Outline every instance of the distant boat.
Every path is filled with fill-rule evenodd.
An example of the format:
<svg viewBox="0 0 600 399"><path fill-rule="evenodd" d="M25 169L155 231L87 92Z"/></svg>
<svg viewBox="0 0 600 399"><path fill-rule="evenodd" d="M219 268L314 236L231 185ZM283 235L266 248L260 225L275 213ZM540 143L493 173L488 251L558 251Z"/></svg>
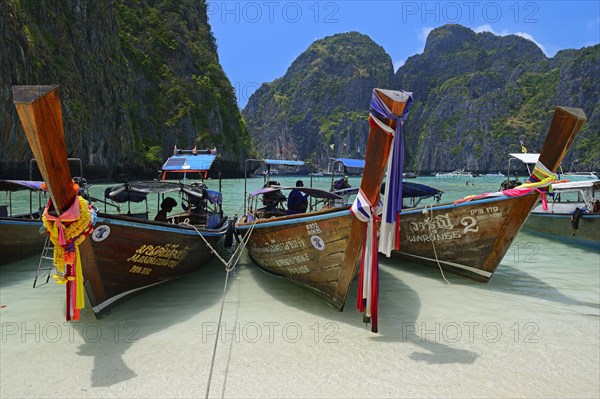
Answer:
<svg viewBox="0 0 600 399"><path fill-rule="evenodd" d="M362 172L365 165L365 159L334 157L330 157L328 168L331 172L326 174L332 176L338 175L357 176L362 176Z"/></svg>
<svg viewBox="0 0 600 399"><path fill-rule="evenodd" d="M593 181L579 181L553 184L553 195L548 202L548 209L544 210L542 204L538 204L532 211L522 229L538 234L551 237L600 250L600 180Z"/></svg>
<svg viewBox="0 0 600 399"><path fill-rule="evenodd" d="M484 282L489 281L525 221L539 199L538 185L521 187L508 191L502 191L467 197L453 203L429 205L418 208L402 210L400 220L400 239L399 248L392 252L394 256L440 268ZM535 156L536 167L532 172L528 181L533 184L549 185L553 175L586 119L582 109L557 106L541 153ZM522 156L531 154L517 154Z"/></svg>
<svg viewBox="0 0 600 399"><path fill-rule="evenodd" d="M219 248L229 230L229 220L221 211L221 193L209 191L202 182L196 185L158 181L125 183L108 189L105 197L119 203L146 202L145 212L132 212L128 205L126 215L115 212L91 212L89 204L75 192L67 161L58 85L44 86L13 86L13 99L33 153L36 159L52 200L47 206L48 217L55 218L64 215L74 215L74 207L78 205L77 219L64 220L67 229L73 225L78 228L70 234L77 234L64 246L65 260L56 265L65 268L56 274L58 282L65 283L67 290L67 320L77 319L83 304L83 282L94 315L99 316L131 294L183 276L203 266L214 257L213 249ZM168 216L168 222L149 219L147 197L152 194L156 195L156 207L167 193L180 196L186 209ZM203 172L209 169L211 161L198 167L196 160L211 160L207 153L205 157L193 154L176 154L162 166L170 172L187 173L198 169ZM82 263L74 262L75 240L84 239L78 244ZM173 207L179 203L171 197ZM54 251L61 249L55 244ZM86 229L79 232L79 226Z"/></svg>
<svg viewBox="0 0 600 399"><path fill-rule="evenodd" d="M598 175L594 172L563 172L560 166L556 175L558 180L579 181L588 181L599 180ZM535 165L539 157L539 153L512 153L508 155L512 156L511 157L520 161L526 165L528 173L531 173L531 165ZM509 177L511 165L509 160Z"/></svg>
<svg viewBox="0 0 600 399"><path fill-rule="evenodd" d="M482 175L485 177L493 177L504 178L505 176L505 175L499 172L495 173L489 173Z"/></svg>
<svg viewBox="0 0 600 399"><path fill-rule="evenodd" d="M0 192L5 201L0 203L0 264L10 262L31 256L39 255L43 248L47 236L40 233L42 226L42 212L47 200L46 194L42 187L43 182L39 181L11 180L0 180ZM17 213L14 210L13 194L20 191L28 191L29 201L29 211Z"/></svg>
<svg viewBox="0 0 600 399"><path fill-rule="evenodd" d="M588 181L599 180L598 175L594 172L567 172L565 173L559 174L559 179L567 180L572 181Z"/></svg>
<svg viewBox="0 0 600 399"><path fill-rule="evenodd" d="M279 175L279 171L275 169L270 169L272 170L265 170L257 171L255 174L255 176L262 176L275 175Z"/></svg>
<svg viewBox="0 0 600 399"><path fill-rule="evenodd" d="M30 180L0 180L0 191L3 195L4 201L0 201L0 255L0 264L13 261L31 256L39 255L44 247L47 235L42 227L42 214L48 199L47 193L43 187L43 181L33 181L33 172L35 164L35 159L31 159L29 167L29 174ZM13 196L18 192L27 192L29 209L23 212L16 212ZM80 177L76 178L82 180L83 169L81 158L68 158L69 162L77 163Z"/></svg>
<svg viewBox="0 0 600 399"><path fill-rule="evenodd" d="M406 172L402 174L403 178L416 178L420 175L418 173L414 172Z"/></svg>
<svg viewBox="0 0 600 399"><path fill-rule="evenodd" d="M457 170L450 172L439 172L435 174L436 179L437 178L468 178L472 180L473 176L471 172L465 172L463 168L462 170Z"/></svg>

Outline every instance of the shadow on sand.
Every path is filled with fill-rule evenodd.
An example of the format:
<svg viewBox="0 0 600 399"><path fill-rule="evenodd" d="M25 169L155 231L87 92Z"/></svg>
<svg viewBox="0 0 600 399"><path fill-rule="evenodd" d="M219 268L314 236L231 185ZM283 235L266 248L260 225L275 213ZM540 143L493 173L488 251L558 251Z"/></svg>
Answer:
<svg viewBox="0 0 600 399"><path fill-rule="evenodd" d="M222 298L224 280L226 273L221 262L215 260L200 269L182 278L144 291L120 304L111 311L111 313L101 319L96 319L89 308L82 314L80 321L73 323L74 328L86 341L78 347L78 356L93 356L93 369L91 375L91 387L110 386L137 376L122 359L126 351L140 340L153 334L185 321L217 303ZM230 278L228 288L232 285Z"/></svg>
<svg viewBox="0 0 600 399"><path fill-rule="evenodd" d="M475 362L479 355L472 351L460 349L422 338L417 331L407 330L404 326L416 324L421 306L421 302L417 292L380 267L380 293L379 300L380 308L379 333L373 335L370 340L374 342L385 343L410 343L424 351L415 351L409 356L413 360L426 362L432 364L448 364L453 363L470 364ZM357 288L357 279L353 281L344 312L339 312L329 306L316 295L290 281L281 278L277 278L262 271L255 265L249 262L248 267L259 288L276 300L301 311L306 312L340 323L355 327L362 325L362 314L355 309Z"/></svg>
<svg viewBox="0 0 600 399"><path fill-rule="evenodd" d="M453 285L461 287L467 287L488 292L492 292L515 295L528 298L568 305L582 306L600 309L600 304L592 302L581 301L570 297L560 292L557 288L517 267L508 264L505 262L499 265L491 280L487 283L478 282L446 271L444 274L447 280ZM387 263L390 267L398 268L403 271L426 278L441 280L443 279L438 268L428 266L402 260L394 259Z"/></svg>

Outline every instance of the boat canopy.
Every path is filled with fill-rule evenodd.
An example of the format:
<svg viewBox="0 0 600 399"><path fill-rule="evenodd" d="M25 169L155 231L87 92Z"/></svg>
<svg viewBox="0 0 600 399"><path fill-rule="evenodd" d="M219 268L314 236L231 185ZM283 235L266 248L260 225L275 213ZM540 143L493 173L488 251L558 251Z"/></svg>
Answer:
<svg viewBox="0 0 600 399"><path fill-rule="evenodd" d="M410 182L402 182L402 194L403 198L428 198L442 195L443 191L423 184Z"/></svg>
<svg viewBox="0 0 600 399"><path fill-rule="evenodd" d="M592 187L596 188L600 188L600 180L588 180L584 181L576 181L560 183L556 183L552 184L553 190L572 190L583 189Z"/></svg>
<svg viewBox="0 0 600 399"><path fill-rule="evenodd" d="M518 159L524 163L529 164L536 164L539 158L540 154L538 153L510 153L509 155L517 159Z"/></svg>
<svg viewBox="0 0 600 399"><path fill-rule="evenodd" d="M308 194L313 197L323 199L343 199L340 196L332 192L327 191L319 189L307 187L296 187L272 186L270 187L265 187L254 191L249 194L250 197L255 197L259 195L262 195L279 191L296 189L297 190Z"/></svg>
<svg viewBox="0 0 600 399"><path fill-rule="evenodd" d="M105 191L105 197L117 203L132 202L143 202L148 194L162 194L174 192L184 192L189 195L201 199L206 199L213 204L222 204L222 193L207 189L200 186L158 181L149 181L147 182L131 182L108 188Z"/></svg>
<svg viewBox="0 0 600 399"><path fill-rule="evenodd" d="M346 167L357 168L364 169L365 165L365 160L361 159L341 158L334 158L333 157L334 161L340 162Z"/></svg>
<svg viewBox="0 0 600 399"><path fill-rule="evenodd" d="M200 173L206 178L207 174L216 158L216 155L209 150L200 150L196 151L182 150L178 150L177 153L168 158L162 167L163 174L161 179L166 180L166 173Z"/></svg>
<svg viewBox="0 0 600 399"><path fill-rule="evenodd" d="M42 187L43 181L17 180L0 180L0 191L18 191L22 190L27 189L34 191L43 191Z"/></svg>
<svg viewBox="0 0 600 399"><path fill-rule="evenodd" d="M419 198L423 199L433 197L440 197L444 193L443 191L423 184L403 181L402 184L402 198ZM385 183L383 183L381 187L381 193L385 195Z"/></svg>
<svg viewBox="0 0 600 399"><path fill-rule="evenodd" d="M284 160L268 159L264 159L263 162L268 165L275 165L296 166L301 166L305 164L305 162L304 161L290 160Z"/></svg>

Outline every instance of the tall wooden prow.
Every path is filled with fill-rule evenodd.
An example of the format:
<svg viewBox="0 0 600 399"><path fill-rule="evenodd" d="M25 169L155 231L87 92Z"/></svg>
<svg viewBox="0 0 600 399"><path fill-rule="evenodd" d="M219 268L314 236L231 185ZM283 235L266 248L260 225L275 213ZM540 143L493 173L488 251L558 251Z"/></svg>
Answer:
<svg viewBox="0 0 600 399"><path fill-rule="evenodd" d="M75 201L76 193L73 189L72 178L69 167L64 136L64 131L58 85L36 85L34 86L13 86L13 100L30 146L52 200L54 211L58 216L68 208ZM80 246L80 250L87 295L93 305L104 299L105 295L103 286L100 282L100 274L92 250L90 242L86 238Z"/></svg>
<svg viewBox="0 0 600 399"><path fill-rule="evenodd" d="M390 128L390 131L386 131L374 120L375 116L370 115L370 130L366 149L365 166L360 188L371 204L376 204L379 196L381 184L384 177L393 137L392 133L396 127L396 120L388 119L378 120L384 125ZM339 277L337 291L347 293L353 278L357 273L362 248L365 227L363 222L355 218L353 221L341 272ZM401 118L409 102L410 96L407 92L379 89L373 90L388 108L394 116ZM344 296L338 308L342 310L346 300ZM377 326L373 326L375 331Z"/></svg>

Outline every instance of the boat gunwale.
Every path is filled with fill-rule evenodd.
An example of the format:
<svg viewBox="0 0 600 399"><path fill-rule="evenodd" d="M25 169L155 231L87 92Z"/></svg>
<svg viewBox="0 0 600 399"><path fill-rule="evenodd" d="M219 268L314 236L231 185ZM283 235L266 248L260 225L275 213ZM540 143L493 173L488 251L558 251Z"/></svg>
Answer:
<svg viewBox="0 0 600 399"><path fill-rule="evenodd" d="M237 222L235 227L242 230L246 230L250 228L254 225L258 228L263 228L278 225L282 225L307 222L307 221L328 219L343 216L339 213L347 214L351 214L349 205L341 207L323 209L316 211L298 214L287 215L269 218L263 218L250 222Z"/></svg>
<svg viewBox="0 0 600 399"><path fill-rule="evenodd" d="M112 224L124 226L129 226L133 228L142 228L150 230L157 230L169 232L176 232L196 235L199 231L204 236L219 236L225 234L231 221L228 217L224 222L221 227L214 229L193 225L177 224L168 223L146 219L140 219L132 216L101 213L97 214L96 226L102 223Z"/></svg>
<svg viewBox="0 0 600 399"><path fill-rule="evenodd" d="M426 208L428 212L435 211L445 209L449 209L486 203L506 200L517 199L537 194L538 193L533 192L529 192L520 196L509 196L503 195L479 199L477 199L456 203L451 202L431 205L432 206L428 205L415 208L411 208L403 209L401 213L402 216L409 214L422 213Z"/></svg>

